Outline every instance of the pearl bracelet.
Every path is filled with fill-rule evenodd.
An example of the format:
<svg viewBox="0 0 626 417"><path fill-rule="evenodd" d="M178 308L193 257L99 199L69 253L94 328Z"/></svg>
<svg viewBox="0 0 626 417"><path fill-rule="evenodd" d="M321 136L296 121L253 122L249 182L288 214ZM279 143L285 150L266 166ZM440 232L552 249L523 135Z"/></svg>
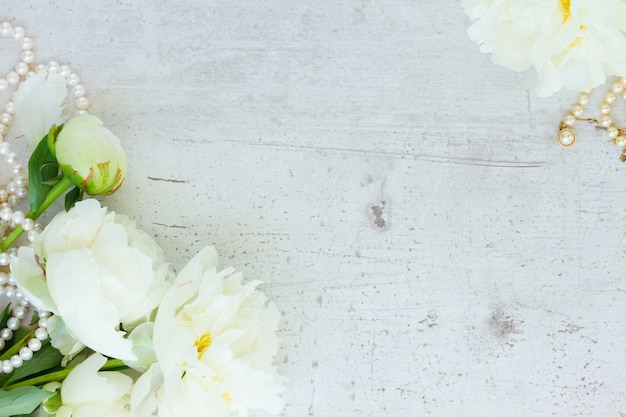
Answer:
<svg viewBox="0 0 626 417"><path fill-rule="evenodd" d="M619 80L613 83L610 91L605 94L604 99L599 108L601 114L600 119L588 118L582 118L584 108L589 102L589 93L585 92L581 93L571 112L564 117L559 126L559 131L557 135L557 140L559 144L565 147L572 146L576 140L576 135L572 127L576 120L581 120L586 121L598 126L606 130L607 134L613 143L623 149L620 158L621 162L626 162L626 128L619 128L614 125L611 116L611 106L615 101L618 95L626 101L626 77L620 77Z"/></svg>

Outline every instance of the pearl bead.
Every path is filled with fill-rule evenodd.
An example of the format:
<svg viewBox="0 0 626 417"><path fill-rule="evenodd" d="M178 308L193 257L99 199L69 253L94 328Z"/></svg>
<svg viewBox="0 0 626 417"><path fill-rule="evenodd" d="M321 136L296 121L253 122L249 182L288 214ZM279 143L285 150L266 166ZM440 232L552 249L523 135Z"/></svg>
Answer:
<svg viewBox="0 0 626 417"><path fill-rule="evenodd" d="M32 243L34 243L37 239L39 235L39 232L36 230L32 230L27 233L27 240Z"/></svg>
<svg viewBox="0 0 626 417"><path fill-rule="evenodd" d="M71 69L68 65L64 64L59 67L58 72L63 78L67 78L71 73Z"/></svg>
<svg viewBox="0 0 626 417"><path fill-rule="evenodd" d="M67 82L69 86L74 87L80 83L80 77L75 73L71 73L68 77Z"/></svg>
<svg viewBox="0 0 626 417"><path fill-rule="evenodd" d="M607 103L602 103L600 107L600 110L601 114L610 114L611 110L611 106Z"/></svg>
<svg viewBox="0 0 626 417"><path fill-rule="evenodd" d="M13 211L10 207L6 207L1 210L0 211L0 218L6 222L8 222L13 216Z"/></svg>
<svg viewBox="0 0 626 417"><path fill-rule="evenodd" d="M13 29L12 25L8 22L2 22L0 25L0 34L3 36L7 37L12 35L12 31Z"/></svg>
<svg viewBox="0 0 626 417"><path fill-rule="evenodd" d="M577 106L574 106L572 113L575 117L581 117L583 114L584 110L583 106L579 105L575 105Z"/></svg>
<svg viewBox="0 0 626 417"><path fill-rule="evenodd" d="M86 90L84 86L85 85L79 84L73 88L73 93L75 97L82 97L86 94Z"/></svg>
<svg viewBox="0 0 626 417"><path fill-rule="evenodd" d="M614 93L610 92L605 95L604 100L607 103L611 104L615 101L616 97Z"/></svg>
<svg viewBox="0 0 626 417"><path fill-rule="evenodd" d="M612 120L610 116L608 115L603 115L600 120L600 125L604 127L608 127L612 124Z"/></svg>
<svg viewBox="0 0 626 417"><path fill-rule="evenodd" d="M12 216L12 221L19 225L20 224L24 221L25 217L25 213L22 211L18 211L20 210L16 211L15 211Z"/></svg>
<svg viewBox="0 0 626 417"><path fill-rule="evenodd" d="M574 115L570 114L569 114L564 117L563 122L565 125L570 126L574 124L575 120L575 119Z"/></svg>
<svg viewBox="0 0 626 417"><path fill-rule="evenodd" d="M20 41L20 45L23 50L30 50L33 48L34 44L33 39L29 37L25 37Z"/></svg>
<svg viewBox="0 0 626 417"><path fill-rule="evenodd" d="M0 266L8 266L10 262L10 259L8 254L6 253L0 253ZM9 289L7 289L6 292L8 293ZM8 296L8 294L6 295Z"/></svg>
<svg viewBox="0 0 626 417"><path fill-rule="evenodd" d="M19 351L19 355L24 361L29 360L33 357L33 353L32 350L27 347L22 347Z"/></svg>
<svg viewBox="0 0 626 417"><path fill-rule="evenodd" d="M590 99L589 95L587 93L583 93L579 95L578 103L582 106L584 106L588 104Z"/></svg>
<svg viewBox="0 0 626 417"><path fill-rule="evenodd" d="M47 71L53 73L51 72L56 72L58 71L60 66L58 62L54 61L50 61L47 66Z"/></svg>
<svg viewBox="0 0 626 417"><path fill-rule="evenodd" d="M30 218L25 218L22 222L22 227L25 232L29 232L29 231L33 230L34 226L34 220Z"/></svg>
<svg viewBox="0 0 626 417"><path fill-rule="evenodd" d="M14 114L15 109L14 102L12 101L8 101L5 105L5 111L10 114Z"/></svg>
<svg viewBox="0 0 626 417"><path fill-rule="evenodd" d="M89 106L89 100L85 97L79 97L76 101L76 105L78 109L82 110L86 110Z"/></svg>
<svg viewBox="0 0 626 417"><path fill-rule="evenodd" d="M26 50L22 52L21 57L22 61L28 64L29 64L33 63L35 59L35 55L33 51L31 50Z"/></svg>
<svg viewBox="0 0 626 417"><path fill-rule="evenodd" d="M13 195L10 195L8 199L8 204L13 207L19 204L20 200L17 196Z"/></svg>
<svg viewBox="0 0 626 417"><path fill-rule="evenodd" d="M618 129L614 126L609 126L607 129L607 133L610 138L613 138L617 136L619 132Z"/></svg>
<svg viewBox="0 0 626 417"><path fill-rule="evenodd" d="M0 330L0 338L4 339L6 341L10 340L13 336L13 332L11 329L7 328L2 328L4 329Z"/></svg>
<svg viewBox="0 0 626 417"><path fill-rule="evenodd" d="M38 323L38 327L46 329L47 327L47 322L48 318L44 317L43 317L39 319Z"/></svg>
<svg viewBox="0 0 626 417"><path fill-rule="evenodd" d="M10 360L3 360L0 368L2 372L8 374L12 372L13 370L13 366Z"/></svg>
<svg viewBox="0 0 626 417"><path fill-rule="evenodd" d="M34 352L40 351L42 344L40 340L36 338L33 338L29 340L28 344L28 348Z"/></svg>
<svg viewBox="0 0 626 417"><path fill-rule="evenodd" d="M0 123L0 134L5 136L8 131L8 126ZM7 142L3 142L2 144L6 143Z"/></svg>
<svg viewBox="0 0 626 417"><path fill-rule="evenodd" d="M18 368L22 366L23 364L23 359L18 355L14 355L12 356L11 356L10 360L14 368Z"/></svg>
<svg viewBox="0 0 626 417"><path fill-rule="evenodd" d="M47 69L45 64L38 64L37 66L36 64L35 71L37 73L41 73L46 72Z"/></svg>
<svg viewBox="0 0 626 417"><path fill-rule="evenodd" d="M623 89L623 87L621 83L619 82L616 82L615 84L614 82L611 88L612 90L615 94L619 94L622 93Z"/></svg>
<svg viewBox="0 0 626 417"><path fill-rule="evenodd" d="M74 114L77 116L79 116L89 114L87 110L79 110Z"/></svg>
<svg viewBox="0 0 626 417"><path fill-rule="evenodd" d="M569 129L565 129L561 131L560 131L558 135L558 140L561 145L566 146L571 146L575 141L575 134Z"/></svg>
<svg viewBox="0 0 626 417"><path fill-rule="evenodd" d="M20 79L20 75L14 71L12 71L8 73L6 77L7 80L10 85L15 85L19 83Z"/></svg>
<svg viewBox="0 0 626 417"><path fill-rule="evenodd" d="M25 35L25 30L24 28L20 26L17 26L13 28L13 38L17 40L23 39Z"/></svg>
<svg viewBox="0 0 626 417"><path fill-rule="evenodd" d="M27 312L25 308L20 306L17 306L13 311L13 313L14 317L21 320L22 319L25 317Z"/></svg>
<svg viewBox="0 0 626 417"><path fill-rule="evenodd" d="M1 80L0 78L0 90L4 91L4 90L8 89L9 85L8 81L6 79L2 78Z"/></svg>
<svg viewBox="0 0 626 417"><path fill-rule="evenodd" d="M20 326L20 320L15 317L11 317L7 322L7 327L11 330L17 330Z"/></svg>
<svg viewBox="0 0 626 417"><path fill-rule="evenodd" d="M2 142L4 143L0 143L0 155L4 156L8 155L11 151L11 144L7 142Z"/></svg>
<svg viewBox="0 0 626 417"><path fill-rule="evenodd" d="M20 75L23 76L27 74L29 70L29 67L27 63L25 62L19 61L15 66L15 72Z"/></svg>
<svg viewBox="0 0 626 417"><path fill-rule="evenodd" d="M615 144L618 146L622 147L626 146L626 136L624 136L620 135L615 138Z"/></svg>
<svg viewBox="0 0 626 417"><path fill-rule="evenodd" d="M52 314L51 312L44 310L38 310L38 314L40 318L49 318Z"/></svg>
<svg viewBox="0 0 626 417"><path fill-rule="evenodd" d="M7 286L4 291L6 297L9 298L13 298L13 297L15 294L16 289L12 286ZM2 253L0 256L5 255L7 255L7 258L10 259L7 253ZM1 334L0 336L1 338Z"/></svg>
<svg viewBox="0 0 626 417"><path fill-rule="evenodd" d="M4 348L6 344L4 340L0 338L0 350L4 349Z"/></svg>
<svg viewBox="0 0 626 417"><path fill-rule="evenodd" d="M47 339L48 337L48 333L46 330L46 329L39 327L41 328L37 328L35 332L35 337L40 340L42 341Z"/></svg>

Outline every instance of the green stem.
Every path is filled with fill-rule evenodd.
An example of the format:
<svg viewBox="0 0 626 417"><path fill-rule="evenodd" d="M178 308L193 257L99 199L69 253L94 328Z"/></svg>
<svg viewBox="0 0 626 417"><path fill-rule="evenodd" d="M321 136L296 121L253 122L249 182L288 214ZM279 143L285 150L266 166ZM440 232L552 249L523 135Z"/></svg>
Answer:
<svg viewBox="0 0 626 417"><path fill-rule="evenodd" d="M64 380L73 368L66 368L61 370L42 375L11 384L2 389L6 391L20 387L27 386L39 386L51 382ZM104 371L113 369L118 370L129 368L124 364L122 360L116 359L109 359L99 370Z"/></svg>
<svg viewBox="0 0 626 417"><path fill-rule="evenodd" d="M26 216L28 218L35 220L51 205L68 190L74 186L74 185L69 179L64 176L62 177L47 194L45 199L41 205L37 210L30 210ZM20 237L24 230L21 225L18 225L0 244L0 252L4 252Z"/></svg>

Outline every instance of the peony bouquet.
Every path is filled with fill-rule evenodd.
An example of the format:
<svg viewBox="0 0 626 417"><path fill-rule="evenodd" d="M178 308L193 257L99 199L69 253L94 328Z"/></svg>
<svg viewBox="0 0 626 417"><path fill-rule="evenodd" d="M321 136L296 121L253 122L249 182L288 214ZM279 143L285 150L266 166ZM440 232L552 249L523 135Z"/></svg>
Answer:
<svg viewBox="0 0 626 417"><path fill-rule="evenodd" d="M547 97L564 87L579 92L588 91L604 83L608 76L626 76L626 0L463 0L464 9L473 23L468 30L470 37L481 45L480 52L491 53L494 62L516 71L524 71L532 66L538 73L537 95Z"/></svg>
<svg viewBox="0 0 626 417"><path fill-rule="evenodd" d="M127 173L127 158L119 140L97 117L87 114L85 91L76 74L54 62L30 70L32 54L21 54L28 71L16 64L15 76L0 85L0 92L13 84L17 90L0 115L1 140L13 119L36 145L25 173L6 141L0 144L0 154L11 160L16 176L0 194L0 289L9 302L0 313L0 417L32 415L66 417L131 417L245 416L250 408L275 413L281 411L283 382L272 363L278 348L276 331L280 315L277 308L258 288L260 281L243 282L241 274L230 268L218 270L218 255L213 247L204 247L177 275L173 272L157 242L125 216L103 207L98 200L83 197L109 195L121 187ZM0 34L18 39L26 52L32 51L32 43L22 30L5 22L0 25ZM61 196L66 208L56 215L45 228L36 221ZM65 117L63 103L68 92L66 86L71 86L78 110L76 117ZM28 195L29 211L17 210L20 200Z"/></svg>

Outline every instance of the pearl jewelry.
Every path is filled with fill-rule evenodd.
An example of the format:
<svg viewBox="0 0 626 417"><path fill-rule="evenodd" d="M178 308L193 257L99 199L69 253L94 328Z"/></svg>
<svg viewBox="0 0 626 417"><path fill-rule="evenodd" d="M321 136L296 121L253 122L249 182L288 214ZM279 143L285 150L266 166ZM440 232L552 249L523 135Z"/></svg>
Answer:
<svg viewBox="0 0 626 417"><path fill-rule="evenodd" d="M29 302L15 286L15 281L12 276L4 272L0 272L0 281L6 284L3 291L4 295L10 299L19 300L19 306L12 308L12 315L7 321L5 328L0 329L0 350L2 350L7 346L7 342L13 338L14 332L20 328L22 320L29 316L28 311ZM10 359L0 362L0 373L11 373L15 369L21 367L24 363L32 358L34 353L42 348L42 342L48 339L49 335L47 331L47 321L51 314L50 312L40 309L37 313L39 317L38 325L32 334L33 335L28 341L26 346L22 346L17 354L12 355ZM15 251L9 251L16 255Z"/></svg>
<svg viewBox="0 0 626 417"><path fill-rule="evenodd" d="M599 120L591 118L585 119L581 118L583 112L584 106L589 103L589 93L582 93L579 97L577 103L573 108L571 113L567 114L560 123L559 131L557 135L557 141L563 146L570 146L574 144L576 137L572 127L576 120L584 120L600 126L606 130L608 136L615 145L624 149L620 157L621 162L626 162L626 128L619 128L614 125L614 121L611 115L611 105L616 101L617 97L621 97L626 101L626 77L620 77L617 81L612 84L609 91L604 96L603 101L599 107L600 116ZM0 209L0 217L3 215ZM2 150L0 147L0 155Z"/></svg>
<svg viewBox="0 0 626 417"><path fill-rule="evenodd" d="M28 195L28 177L26 168L20 162L10 143L6 141L9 128L14 121L16 92L23 81L36 74L47 73L55 73L64 79L70 91L78 114L87 114L90 104L86 94L86 89L77 73L73 72L70 66L53 61L46 63L36 63L33 38L27 36L24 28L5 21L0 23L0 36L15 39L21 48L20 58L5 76L0 75L0 92L5 91L10 95L9 99L0 109L0 157L4 158L10 166L13 176L4 187L0 187L0 239L20 224L23 228L30 243L34 243L43 229L42 225L27 217L24 211L15 208ZM0 352L6 348L17 330L21 327L22 321L28 319L35 310L26 297L17 288L15 281L11 275L5 272L0 272L0 295L12 300L11 316L7 320L5 327L0 328ZM35 328L25 345L20 348L18 353L0 362L0 373L9 373L22 366L27 361L33 358L34 354L42 348L42 342L49 338L47 326L51 312L40 310L35 313L40 317ZM0 267L8 266L12 256L17 256L17 248L12 248L0 254Z"/></svg>
<svg viewBox="0 0 626 417"><path fill-rule="evenodd" d="M55 73L62 77L71 91L70 96L74 98L77 114L87 114L90 104L86 94L86 89L81 83L80 76L71 70L70 66L53 61L46 63L35 63L34 43L32 38L26 35L24 28L20 26L14 26L8 22L0 22L0 36L16 39L22 49L20 59L5 76L0 76L0 92L14 88L9 101L4 105L4 111L0 110L0 156L5 158L12 167L12 171L15 176L4 188L0 187L0 202L8 204L0 206L0 239L12 231L15 227L21 224L25 230L27 239L32 244L43 228L37 228L31 219L27 219L25 214L21 211L13 209L27 196L28 179L24 166L20 163L18 155L13 151L10 143L6 141L7 132L14 119L14 99L18 88L22 81L35 74L46 73ZM0 266L8 266L9 260L5 254L0 254Z"/></svg>

